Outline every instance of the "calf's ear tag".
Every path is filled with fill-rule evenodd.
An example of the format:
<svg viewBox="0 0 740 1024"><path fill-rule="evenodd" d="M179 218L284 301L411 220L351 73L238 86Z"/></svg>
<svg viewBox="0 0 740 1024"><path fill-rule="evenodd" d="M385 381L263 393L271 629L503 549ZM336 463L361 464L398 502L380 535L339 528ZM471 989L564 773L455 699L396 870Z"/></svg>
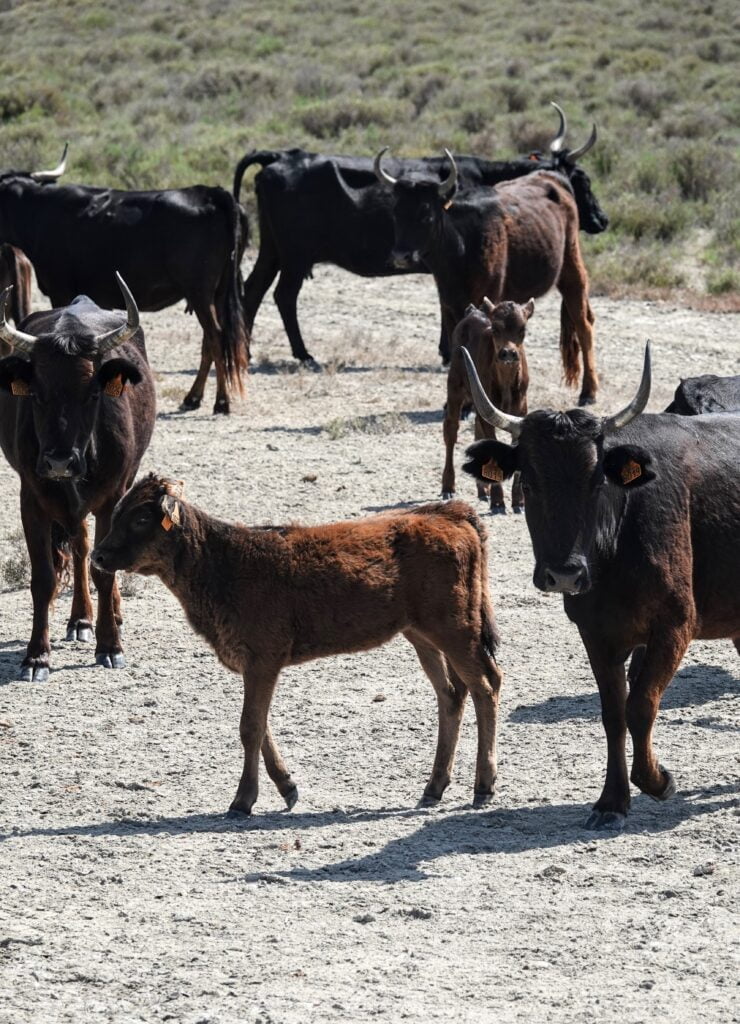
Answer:
<svg viewBox="0 0 740 1024"><path fill-rule="evenodd" d="M171 530L174 525L180 526L180 510L178 501L174 501L172 507L165 514L161 522L162 527L167 531Z"/></svg>
<svg viewBox="0 0 740 1024"><path fill-rule="evenodd" d="M642 467L634 460L630 460L624 464L621 470L621 478L624 485L628 484L642 475Z"/></svg>
<svg viewBox="0 0 740 1024"><path fill-rule="evenodd" d="M125 387L125 383L122 378L121 373L107 381L104 390L105 394L112 397L120 397Z"/></svg>
<svg viewBox="0 0 740 1024"><path fill-rule="evenodd" d="M504 474L495 459L492 458L483 465L481 472L483 477L495 482L502 482L504 479Z"/></svg>
<svg viewBox="0 0 740 1024"><path fill-rule="evenodd" d="M453 200L449 198L443 205L443 209L446 211L450 209L453 204Z"/></svg>
<svg viewBox="0 0 740 1024"><path fill-rule="evenodd" d="M23 397L28 397L31 393L29 384L25 381L21 379L14 379L11 383L11 392L14 396Z"/></svg>

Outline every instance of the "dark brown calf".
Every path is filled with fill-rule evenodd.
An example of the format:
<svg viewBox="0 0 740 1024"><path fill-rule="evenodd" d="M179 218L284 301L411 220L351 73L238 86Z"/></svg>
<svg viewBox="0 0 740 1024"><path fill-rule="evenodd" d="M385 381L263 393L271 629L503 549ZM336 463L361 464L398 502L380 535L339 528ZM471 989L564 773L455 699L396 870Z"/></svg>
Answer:
<svg viewBox="0 0 740 1024"><path fill-rule="evenodd" d="M437 803L449 783L466 695L470 690L479 724L474 806L482 806L492 799L496 774L496 722L501 675L494 658L497 639L487 585L487 556L484 530L472 509L462 502L439 503L356 521L311 527L294 526L249 528L218 521L182 499L180 486L151 475L134 486L116 506L109 535L94 550L91 562L100 571L125 569L159 577L180 601L193 628L208 641L225 667L244 676L244 701L240 727L245 766L230 812L249 815L257 798L260 749L269 775L290 809L297 800L297 789L271 734L268 713L278 677L284 667L331 655L374 648L401 632L412 643L437 695L439 715L438 744L433 768L422 802Z"/></svg>
<svg viewBox="0 0 740 1024"><path fill-rule="evenodd" d="M465 317L457 324L452 336L450 365L447 380L447 398L443 431L446 448L446 457L442 480L442 497L447 500L455 496L454 449L457 439L462 406L471 402L472 398L461 350L464 346L470 354L486 392L497 407L508 413L524 417L527 411L528 370L524 342L527 323L534 311L534 299L523 305L507 301L495 305L484 297L480 310L472 305L468 306ZM505 513L505 505L501 478L491 476L491 483L477 481L479 500L490 500L491 513ZM475 439L495 438L495 429L476 413ZM512 509L521 513L524 503L518 473L512 485Z"/></svg>

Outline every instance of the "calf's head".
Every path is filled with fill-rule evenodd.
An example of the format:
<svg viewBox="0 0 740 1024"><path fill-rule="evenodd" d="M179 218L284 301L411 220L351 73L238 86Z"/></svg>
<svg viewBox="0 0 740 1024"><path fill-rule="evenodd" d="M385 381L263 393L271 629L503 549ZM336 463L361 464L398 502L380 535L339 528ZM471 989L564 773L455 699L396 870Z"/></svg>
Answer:
<svg viewBox="0 0 740 1024"><path fill-rule="evenodd" d="M389 147L385 147L375 156L374 169L378 180L393 191L394 244L391 259L398 269L414 269L434 244L442 229L442 220L457 190L458 172L454 159L448 149L444 151L450 163L450 172L444 181L422 177L394 178L382 168L382 158Z"/></svg>
<svg viewBox="0 0 740 1024"><path fill-rule="evenodd" d="M123 496L114 509L109 533L94 549L91 556L92 565L103 571L112 572L120 570L134 571L146 575L164 575L171 562L172 539L184 528L188 513L182 498L183 483L151 474L138 482Z"/></svg>
<svg viewBox="0 0 740 1024"><path fill-rule="evenodd" d="M594 553L614 540L615 516L608 514L616 496L647 483L656 476L648 452L634 445L613 445L613 429L623 427L645 409L650 393L650 349L647 345L641 384L632 402L617 414L602 420L580 409L564 413L537 411L522 417L509 416L496 408L485 393L468 352L463 351L475 405L479 414L488 422L512 435L513 445L485 440L472 445L467 452L471 459L463 468L482 481L503 480L519 470L525 495L525 512L535 557L534 584L543 591L576 594L586 593L592 586L591 563Z"/></svg>
<svg viewBox="0 0 740 1024"><path fill-rule="evenodd" d="M522 305L507 300L494 305L489 299L484 298L482 306L490 321L492 342L495 360L499 369L505 372L508 367L514 371L518 370L522 360L527 323L534 311L534 299L530 299L527 303Z"/></svg>
<svg viewBox="0 0 740 1024"><path fill-rule="evenodd" d="M66 310L55 320L53 332L36 336L11 327L5 319L8 290L0 298L0 339L11 346L14 353L0 361L0 387L18 400L32 402L34 428L38 451L36 474L45 479L75 481L86 477L89 450L102 396L107 396L118 401L128 383L135 384L142 378L139 369L126 359L112 358L103 361L103 357L132 337L139 325L138 309L132 296L119 274L118 279L126 303L127 323L104 334L95 334L84 329L84 325L74 313Z"/></svg>

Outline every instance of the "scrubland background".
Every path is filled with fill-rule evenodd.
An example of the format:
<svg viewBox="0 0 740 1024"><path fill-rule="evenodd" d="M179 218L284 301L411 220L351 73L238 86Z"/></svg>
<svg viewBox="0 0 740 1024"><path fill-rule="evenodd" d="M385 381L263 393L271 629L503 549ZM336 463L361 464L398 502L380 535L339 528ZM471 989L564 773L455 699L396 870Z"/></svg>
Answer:
<svg viewBox="0 0 740 1024"><path fill-rule="evenodd" d="M371 153L387 143L399 154L431 153L444 146L497 159L547 145L557 121L548 101L557 100L569 116L571 145L581 144L596 121L601 139L584 161L612 224L607 232L585 242L595 293L658 295L681 289L685 300L726 309L740 302L740 219L737 187L739 8L730 0L679 3L589 0L561 4L515 0L432 0L426 4L329 0L267 4L253 0L198 0L184 4L166 0L32 0L0 0L0 166L28 167L55 164L65 139L72 144L68 180L130 188L153 188L202 182L230 187L233 165L246 149L298 145L322 151Z"/></svg>

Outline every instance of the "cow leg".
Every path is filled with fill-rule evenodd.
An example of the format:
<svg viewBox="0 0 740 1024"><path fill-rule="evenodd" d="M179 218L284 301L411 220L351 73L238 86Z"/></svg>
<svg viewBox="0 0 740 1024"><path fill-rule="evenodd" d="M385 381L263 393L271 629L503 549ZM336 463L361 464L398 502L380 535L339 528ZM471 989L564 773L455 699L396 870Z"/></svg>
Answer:
<svg viewBox="0 0 740 1024"><path fill-rule="evenodd" d="M439 349L443 367L447 367L450 363L451 355L450 341L458 319L452 312L445 307L441 307L441 329Z"/></svg>
<svg viewBox="0 0 740 1024"><path fill-rule="evenodd" d="M569 345L567 340L570 332L574 332L581 352L583 364L583 374L579 406L593 404L598 390L598 379L595 366L595 357L593 339L593 329L594 317L588 298L588 280L585 268L578 252L567 253L557 286L562 296L561 319L561 347L565 364L566 382L576 383L572 376L578 369L572 364L577 361L577 353L568 358Z"/></svg>
<svg viewBox="0 0 740 1024"><path fill-rule="evenodd" d="M602 792L585 824L586 828L597 830L605 829L618 830L622 828L630 805L630 794L625 751L626 733L626 706L627 688L624 661L615 656L611 658L603 652L603 642L591 638L582 632L581 636L599 689L602 721L607 741L607 761L606 778Z"/></svg>
<svg viewBox="0 0 740 1024"><path fill-rule="evenodd" d="M83 519L80 524L78 533L73 543L74 588L71 612L67 625L66 641L78 641L91 642L93 638L92 616L93 612L89 586L89 565L88 561L89 543L87 522Z"/></svg>
<svg viewBox="0 0 740 1024"><path fill-rule="evenodd" d="M435 646L415 632L410 630L403 633L415 649L421 665L436 693L438 705L438 737L433 769L420 802L420 806L431 806L438 803L450 782L467 693L467 688L455 673L448 673L445 658Z"/></svg>
<svg viewBox="0 0 740 1024"><path fill-rule="evenodd" d="M492 515L505 514L506 510L503 488L501 482L493 482L489 485L477 480L478 494L479 500L488 500L490 504L490 511ZM495 428L476 414L474 429L475 441L487 438L496 440ZM490 383L486 393L491 394Z"/></svg>
<svg viewBox="0 0 740 1024"><path fill-rule="evenodd" d="M645 650L643 661L635 677L626 704L627 725L633 740L633 762L630 779L640 790L657 800L666 800L675 793L676 787L671 773L659 764L652 747L652 732L662 696L680 664L691 638L691 630L685 626L669 628L659 633L655 629Z"/></svg>
<svg viewBox="0 0 740 1024"><path fill-rule="evenodd" d="M226 372L221 345L221 330L215 305L211 302L205 303L199 300L193 302L193 309L203 330L202 350L200 367L194 383L181 406L190 409L199 407L203 397L207 378L211 364L215 363L217 391L213 412L228 414L230 410L230 397Z"/></svg>
<svg viewBox="0 0 740 1024"><path fill-rule="evenodd" d="M286 803L288 810L292 809L298 798L298 789L292 778L272 735L269 720L265 728L265 733L261 747L264 763L269 776L274 783Z"/></svg>
<svg viewBox="0 0 740 1024"><path fill-rule="evenodd" d="M244 695L240 726L240 736L244 751L243 769L236 795L229 808L228 816L250 815L258 794L258 775L260 751L268 734L268 719L269 709L279 674L279 668L273 664L264 664L254 660L243 673ZM267 741L268 757L277 755L272 764L284 766L270 735Z"/></svg>
<svg viewBox="0 0 740 1024"><path fill-rule="evenodd" d="M120 599L115 574L102 571L93 566L91 572L98 594L98 606L96 626L96 664L117 669L125 667L125 659L122 649L119 626L120 618ZM110 530L112 511L117 499L121 496L119 492L114 499L96 514L95 543L99 544Z"/></svg>
<svg viewBox="0 0 740 1024"><path fill-rule="evenodd" d="M492 658L485 653L477 636L469 647L443 650L450 668L471 693L476 715L478 741L473 806L478 809L493 801L497 769L496 737L499 696L502 680L502 673ZM471 649L477 652L471 655Z"/></svg>
<svg viewBox="0 0 740 1024"><path fill-rule="evenodd" d="M442 497L446 500L454 497L455 489L454 449L457 441L462 403L461 396L455 392L451 392L449 385L443 427L443 434L446 452L442 480ZM454 373L452 368L450 374Z"/></svg>
<svg viewBox="0 0 740 1024"><path fill-rule="evenodd" d="M294 271L287 271L283 269L280 274L278 284L274 292L274 299L280 314L290 343L293 356L303 362L309 363L315 361L305 347L300 330L297 317L297 300L303 281L303 275Z"/></svg>
<svg viewBox="0 0 740 1024"><path fill-rule="evenodd" d="M205 333L204 331L201 343L201 359L198 371L194 382L190 390L181 403L181 410L188 411L198 409L201 405L206 383L213 361L209 346L208 346Z"/></svg>
<svg viewBox="0 0 740 1024"><path fill-rule="evenodd" d="M257 313L267 291L277 275L279 268L279 262L274 253L266 253L261 245L256 262L244 285L243 294L243 309L246 328L251 332Z"/></svg>
<svg viewBox="0 0 740 1024"><path fill-rule="evenodd" d="M33 606L33 620L32 633L21 668L20 680L46 683L49 675L50 644L48 622L49 607L56 591L57 581L52 552L51 533L51 523L33 496L21 487L21 518L31 565L31 590Z"/></svg>
<svg viewBox="0 0 740 1024"><path fill-rule="evenodd" d="M740 654L740 636L733 638L733 642L737 652Z"/></svg>

